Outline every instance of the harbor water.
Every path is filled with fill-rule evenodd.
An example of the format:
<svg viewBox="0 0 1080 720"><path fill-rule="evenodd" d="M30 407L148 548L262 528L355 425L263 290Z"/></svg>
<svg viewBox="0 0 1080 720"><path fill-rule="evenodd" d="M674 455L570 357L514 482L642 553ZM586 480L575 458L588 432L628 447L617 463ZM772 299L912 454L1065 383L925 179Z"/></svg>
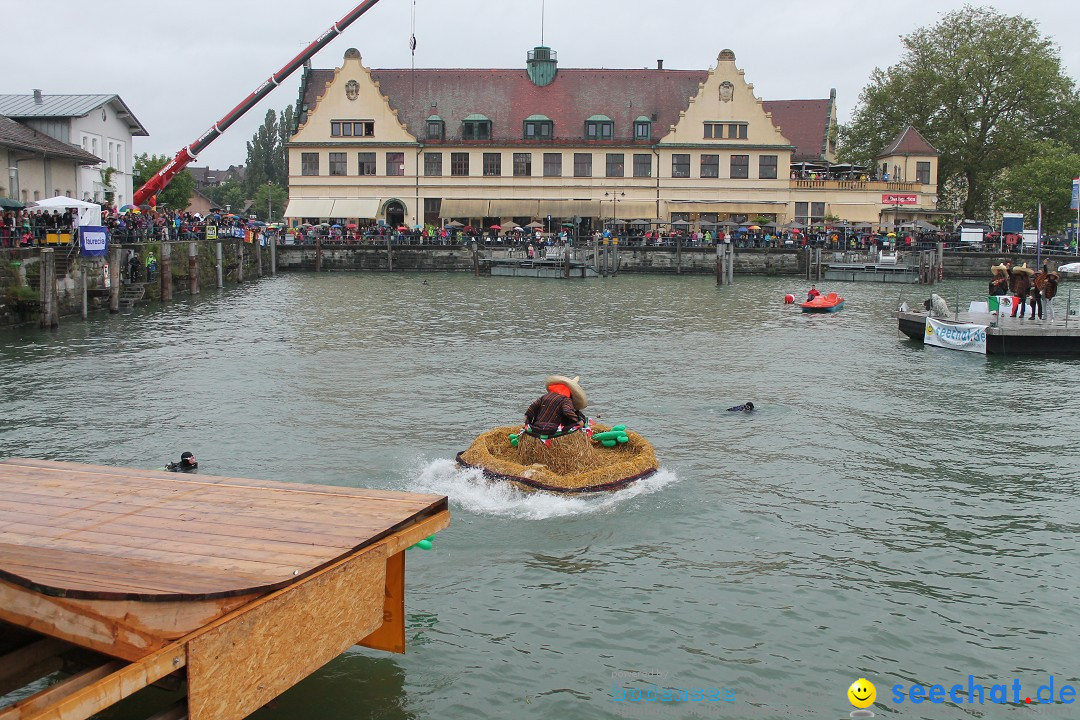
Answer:
<svg viewBox="0 0 1080 720"><path fill-rule="evenodd" d="M803 298L809 283L791 278L737 278L734 286L717 287L712 277L628 276L573 281L402 274L285 274L166 306L65 321L59 330L0 330L0 457L18 456L144 468L160 467L192 449L203 473L448 494L453 520L428 551L408 551L407 655L354 648L257 713L260 719L719 717L737 718L848 717L847 687L862 677L877 685L876 714L907 718L1005 717L1042 711L1069 718L1069 706L1028 705L1041 685L1080 685L1080 548L1080 469L1074 455L1080 424L1072 393L1080 384L1080 360L997 358L925 347L899 337L893 312L901 300L921 306L927 287L817 283L848 298L839 314L807 315L781 301L786 292ZM517 423L549 373L578 375L603 423L623 423L652 441L663 466L660 474L618 493L583 498L524 493L454 468L453 457L486 428ZM987 689L984 704L909 701L911 685L969 686L969 676ZM937 285L949 303L977 298L984 282ZM689 691L684 701L651 700L665 688ZM994 684L1009 685L1006 705L989 700ZM725 411L750 399L758 409L749 414Z"/></svg>

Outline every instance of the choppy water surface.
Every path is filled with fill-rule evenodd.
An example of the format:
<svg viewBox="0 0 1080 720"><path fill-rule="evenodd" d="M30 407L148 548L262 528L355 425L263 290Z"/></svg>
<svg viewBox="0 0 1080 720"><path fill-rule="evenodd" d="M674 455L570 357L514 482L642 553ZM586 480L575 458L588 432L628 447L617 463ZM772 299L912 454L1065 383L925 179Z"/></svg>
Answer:
<svg viewBox="0 0 1080 720"><path fill-rule="evenodd" d="M914 305L925 290L860 284L838 286L849 303L835 316L804 316L779 302L785 292L805 293L806 283L789 278L745 279L721 289L708 277L623 277L585 281L478 279L462 275L293 274L133 314L66 320L60 331L0 331L0 454L153 468L194 449L205 473L446 493L454 516L431 552L409 551L408 654L399 657L355 648L256 715L260 718L591 718L615 716L846 717L848 684L862 676L878 685L878 716L949 718L1035 712L1031 707L893 703L892 685L1023 682L1025 694L1048 682L1080 684L1078 466L1072 454L1080 428L1071 394L1080 384L1080 361L997 359L920 347L898 338L891 314L901 294ZM604 422L624 422L653 441L665 470L636 487L604 497L562 498L495 487L454 468L451 458L485 428L516 422L550 371L580 376ZM733 702L635 705L612 701L613 686L647 688L649 684L612 673L657 672L660 687L732 689ZM983 283L939 286L944 296L974 297ZM760 408L750 416L724 410L748 399Z"/></svg>

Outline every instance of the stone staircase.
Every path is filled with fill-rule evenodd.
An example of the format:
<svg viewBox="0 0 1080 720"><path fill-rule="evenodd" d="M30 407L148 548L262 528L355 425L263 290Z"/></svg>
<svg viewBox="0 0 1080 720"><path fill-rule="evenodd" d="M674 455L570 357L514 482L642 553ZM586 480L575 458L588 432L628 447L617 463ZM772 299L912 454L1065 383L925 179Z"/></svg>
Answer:
<svg viewBox="0 0 1080 720"><path fill-rule="evenodd" d="M128 310L133 309L136 303L145 297L146 289L146 283L131 283L121 287L119 298L119 308Z"/></svg>

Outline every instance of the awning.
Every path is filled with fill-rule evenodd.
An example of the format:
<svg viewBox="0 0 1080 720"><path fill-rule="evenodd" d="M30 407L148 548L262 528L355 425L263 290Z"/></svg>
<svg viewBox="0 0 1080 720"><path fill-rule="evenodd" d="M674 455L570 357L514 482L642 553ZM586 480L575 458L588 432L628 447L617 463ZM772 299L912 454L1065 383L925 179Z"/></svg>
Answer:
<svg viewBox="0 0 1080 720"><path fill-rule="evenodd" d="M285 217L296 218L327 218L332 217L335 200L331 198L291 198L285 211Z"/></svg>
<svg viewBox="0 0 1080 720"><path fill-rule="evenodd" d="M653 218L656 214L656 201L633 201L620 199L615 204L615 217L618 219L628 220L646 218ZM603 210L601 217L610 217L610 213L612 202L609 200L603 203Z"/></svg>
<svg viewBox="0 0 1080 720"><path fill-rule="evenodd" d="M491 200L487 216L494 217L537 217L539 213L538 208L539 202L534 199L498 199L496 200Z"/></svg>
<svg viewBox="0 0 1080 720"><path fill-rule="evenodd" d="M381 200L377 198L339 198L334 201L333 212L326 217L345 218L372 219L378 218Z"/></svg>
<svg viewBox="0 0 1080 720"><path fill-rule="evenodd" d="M539 214L562 218L577 217L592 217L598 212L600 205L599 201L579 200L540 200Z"/></svg>
<svg viewBox="0 0 1080 720"><path fill-rule="evenodd" d="M456 217L477 218L489 217L488 206L490 201L470 199L466 200L460 199L444 199L441 204L440 215L441 218L452 218Z"/></svg>
<svg viewBox="0 0 1080 720"><path fill-rule="evenodd" d="M666 213L688 212L693 213L725 213L750 215L757 214L771 214L784 212L788 204L782 201L768 202L719 201L699 202L669 202L665 203Z"/></svg>

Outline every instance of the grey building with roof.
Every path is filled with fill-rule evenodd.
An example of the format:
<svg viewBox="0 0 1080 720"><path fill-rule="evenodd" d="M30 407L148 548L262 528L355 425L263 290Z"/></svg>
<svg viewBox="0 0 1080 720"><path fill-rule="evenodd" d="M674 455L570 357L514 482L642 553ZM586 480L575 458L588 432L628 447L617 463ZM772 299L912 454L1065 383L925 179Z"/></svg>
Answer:
<svg viewBox="0 0 1080 720"><path fill-rule="evenodd" d="M129 203L133 194L133 161L132 138L149 134L120 97L114 94L83 94L47 95L36 89L32 94L0 94L0 114L35 133L57 142L44 156L8 151L6 192L25 202L58 195L67 195L84 200L104 202L111 193L117 206ZM61 150L74 154L78 167L73 178L69 179L47 169L41 163ZM91 158L98 158L96 163L89 162Z"/></svg>

